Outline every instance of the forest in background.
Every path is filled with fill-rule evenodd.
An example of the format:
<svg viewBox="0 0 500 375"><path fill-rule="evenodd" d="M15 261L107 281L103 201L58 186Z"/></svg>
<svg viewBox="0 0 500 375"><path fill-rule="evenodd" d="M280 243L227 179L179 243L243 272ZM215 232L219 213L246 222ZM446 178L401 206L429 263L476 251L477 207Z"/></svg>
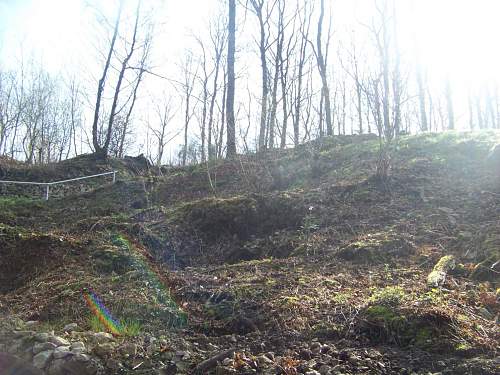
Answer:
<svg viewBox="0 0 500 375"><path fill-rule="evenodd" d="M104 9L100 2L88 2L86 8L99 26L100 43L95 43L96 65L71 76L49 72L37 57L21 58L15 68L0 67L0 154L32 164L43 164L63 160L83 153L103 151L113 157L121 157L130 152L142 152L155 164L187 165L225 157L232 141L238 153L251 153L268 149L292 147L327 135L375 133L387 142L401 134L460 129L500 128L500 97L498 83L495 79L478 80L459 92L453 75L431 80L429 68L420 62L419 29L402 29L399 24L408 22L404 2L385 0L364 1L368 23L358 22L351 31L341 30L336 15L336 2L321 0L297 1L275 0L221 1L207 19L202 32L188 36L191 42L175 64L175 70L165 72L155 62L155 49L170 42L158 39L157 31L163 21L156 11L162 3L119 0ZM229 67L228 40L234 34L235 39L233 76ZM235 29L231 30L228 19L230 5L235 9ZM230 86L234 89L234 104L228 109ZM227 122L234 117L234 133Z"/></svg>

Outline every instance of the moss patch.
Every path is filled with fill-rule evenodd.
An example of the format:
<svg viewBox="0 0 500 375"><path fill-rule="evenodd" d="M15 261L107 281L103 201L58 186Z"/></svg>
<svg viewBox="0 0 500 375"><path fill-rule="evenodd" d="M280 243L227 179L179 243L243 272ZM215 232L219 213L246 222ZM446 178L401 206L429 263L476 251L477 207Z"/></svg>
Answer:
<svg viewBox="0 0 500 375"><path fill-rule="evenodd" d="M444 283L447 273L452 270L456 268L456 261L454 255L448 255L442 257L434 267L432 271L428 276L427 281L427 285L435 287L442 285Z"/></svg>
<svg viewBox="0 0 500 375"><path fill-rule="evenodd" d="M430 311L417 313L395 307L376 304L368 307L364 313L364 323L362 326L362 332L372 341L376 343L390 343L402 346L414 345L422 349L444 352L452 351L454 347L453 338L456 334L452 324L451 318L444 314L437 311Z"/></svg>
<svg viewBox="0 0 500 375"><path fill-rule="evenodd" d="M393 259L391 258L407 256L414 253L415 249L415 245L409 240L395 236L391 233L377 233L377 234L366 236L339 249L337 256L345 260L352 261L356 263L382 263Z"/></svg>

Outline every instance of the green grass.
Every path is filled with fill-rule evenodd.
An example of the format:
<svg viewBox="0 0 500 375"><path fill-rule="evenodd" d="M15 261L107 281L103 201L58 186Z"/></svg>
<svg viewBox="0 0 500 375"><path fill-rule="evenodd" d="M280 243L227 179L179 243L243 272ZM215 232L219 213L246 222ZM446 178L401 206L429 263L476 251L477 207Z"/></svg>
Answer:
<svg viewBox="0 0 500 375"><path fill-rule="evenodd" d="M139 335L143 331L143 327L141 323L137 320L131 319L126 318L119 321L121 327L120 334L124 336L130 337L134 337ZM90 316L88 324L89 324L91 330L95 332L104 332L109 331L102 323L96 315Z"/></svg>
<svg viewBox="0 0 500 375"><path fill-rule="evenodd" d="M0 197L0 222L6 222L10 223L14 222L19 218L26 217L30 217L34 211L38 210L44 207L45 204L46 203L38 199L34 199L20 196L7 196L3 197Z"/></svg>
<svg viewBox="0 0 500 375"><path fill-rule="evenodd" d="M106 327L102 324L98 317L94 315L90 316L88 324L89 324L91 330L95 332L103 332L107 331Z"/></svg>
<svg viewBox="0 0 500 375"><path fill-rule="evenodd" d="M137 336L143 331L143 327L141 323L138 321L131 319L124 319L120 321L120 323L122 327L122 333L124 336L133 337Z"/></svg>
<svg viewBox="0 0 500 375"><path fill-rule="evenodd" d="M394 286L390 286L379 290L375 290L370 297L369 300L372 304L375 304L385 306L397 306L407 299L406 292L400 287Z"/></svg>

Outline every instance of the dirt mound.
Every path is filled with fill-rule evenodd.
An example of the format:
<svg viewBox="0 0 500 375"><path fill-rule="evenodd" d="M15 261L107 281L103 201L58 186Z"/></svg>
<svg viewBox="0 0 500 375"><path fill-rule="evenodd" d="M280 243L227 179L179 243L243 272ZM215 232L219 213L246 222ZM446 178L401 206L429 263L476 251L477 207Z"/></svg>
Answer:
<svg viewBox="0 0 500 375"><path fill-rule="evenodd" d="M358 240L340 248L337 254L340 258L357 263L385 263L397 260L397 258L406 257L415 253L415 244L409 240L404 238L399 238L390 233L379 233L372 235L364 236Z"/></svg>
<svg viewBox="0 0 500 375"><path fill-rule="evenodd" d="M308 210L302 195L296 192L242 195L230 198L207 198L182 204L175 208L161 213L157 222L151 224L139 222L130 229L130 233L140 238L143 244L149 247L156 258L161 259L172 265L183 266L209 262L214 263L235 262L241 260L257 259L267 256L289 256L294 247L286 245L289 237L300 228ZM283 242L284 246L272 251L267 251L279 242ZM145 215L156 215L152 210L146 210Z"/></svg>
<svg viewBox="0 0 500 375"><path fill-rule="evenodd" d="M453 323L453 318L444 311L438 309L421 311L409 310L402 310L395 307L380 305L369 306L362 314L362 318L359 321L359 325L356 329L375 343L388 343L404 347L414 345L422 349L433 350L439 352L451 352L455 350L455 339L458 333Z"/></svg>
<svg viewBox="0 0 500 375"><path fill-rule="evenodd" d="M228 199L210 198L186 204L180 207L177 211L178 217L177 221L183 225L188 230L195 231L209 242L213 242L225 237L234 237L240 240L246 240L253 236L262 236L270 234L282 229L296 229L300 224L306 212L305 208L299 196L295 194L276 194L274 195L262 195L242 196Z"/></svg>
<svg viewBox="0 0 500 375"><path fill-rule="evenodd" d="M59 162L46 165L36 165L34 166L18 162L11 162L3 166L3 178L14 180L40 182L51 182L107 172L117 170L122 177L128 177L147 174L150 167L148 160L142 155L135 157L126 156L122 159L109 158L104 160L99 158L92 154L86 154Z"/></svg>
<svg viewBox="0 0 500 375"><path fill-rule="evenodd" d="M4 178L4 172L6 169L13 168L19 168L23 167L24 163L21 162L7 156L4 156L0 155L0 177Z"/></svg>
<svg viewBox="0 0 500 375"><path fill-rule="evenodd" d="M42 234L27 232L21 229L0 225L0 293L6 293L15 290L24 286L32 280L43 274L48 272L64 264L64 256L71 252L74 246L62 237L46 234Z"/></svg>

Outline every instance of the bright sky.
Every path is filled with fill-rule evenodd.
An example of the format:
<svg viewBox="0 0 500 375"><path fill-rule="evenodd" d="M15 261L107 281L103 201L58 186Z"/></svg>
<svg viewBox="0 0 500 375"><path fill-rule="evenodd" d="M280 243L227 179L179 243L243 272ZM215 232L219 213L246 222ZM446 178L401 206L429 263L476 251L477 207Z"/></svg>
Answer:
<svg viewBox="0 0 500 375"><path fill-rule="evenodd" d="M112 5L116 2L107 0L0 0L0 50L3 62L8 64L15 63L15 57L19 57L21 46L25 54L33 53L37 56L41 56L46 68L56 71L82 61L89 53L87 49L95 38L95 21L94 16L87 3L96 4L103 10L110 20L114 19L116 9ZM193 0L146 0L145 4L157 2L158 10L157 19L164 24L159 27L156 43L156 49L162 51L177 51L181 49L191 30L195 30L204 23L215 1ZM94 51L90 51L90 55L94 55Z"/></svg>
<svg viewBox="0 0 500 375"><path fill-rule="evenodd" d="M500 23L497 18L500 13L500 0L397 0L402 13L399 23L402 31L402 38L406 38L408 43L414 28L420 48L422 61L432 69L473 80L491 78L492 74L499 76L500 48L497 48L500 33ZM18 55L22 44L25 53L30 50L41 56L49 69L58 70L81 60L88 47L87 41L92 33L92 16L85 5L89 1L83 0L0 0L0 47L4 64L13 61L12 57ZM156 41L156 49L167 51L170 56L180 52L189 38L190 30L197 31L206 24L208 16L220 0L159 0L158 18L165 24L159 32L160 41ZM355 32L365 32L363 24L367 23L372 9L372 0L332 0L335 24ZM111 1L93 0L102 6Z"/></svg>
<svg viewBox="0 0 500 375"><path fill-rule="evenodd" d="M449 75L454 85L454 93L464 92L468 85L474 87L493 80L500 83L500 50L499 46L500 28L500 0L398 0L400 44L407 61L415 61L415 44L419 46L421 62L429 77L441 90L444 76ZM101 61L97 60L96 41L105 42L96 30L94 16L87 6L89 2L103 7L110 19L114 18L113 2L109 0L0 0L0 65L16 67L22 49L25 56L33 55L42 61L47 70L64 74L84 71L96 73L101 70ZM154 45L155 66L162 75L176 76L175 67L186 50L193 45L193 34L206 35L206 26L210 17L220 5L225 7L225 0L145 0L146 5L156 1L155 15L161 24L157 29ZM359 49L363 51L368 33L367 27L373 14L373 0L331 0L333 8L334 26L336 30L332 46L334 52L341 43L346 47L350 46L349 34L354 34L356 40L361 41ZM240 54L237 68L241 69L244 64L252 66L250 84L258 84L259 67L256 52L245 52L244 47L253 46L248 35L246 40L238 39ZM256 31L250 22L243 32L247 35ZM150 83L149 91L154 90L156 83ZM247 53L256 60L246 58ZM240 6L239 11L240 17L243 12Z"/></svg>

